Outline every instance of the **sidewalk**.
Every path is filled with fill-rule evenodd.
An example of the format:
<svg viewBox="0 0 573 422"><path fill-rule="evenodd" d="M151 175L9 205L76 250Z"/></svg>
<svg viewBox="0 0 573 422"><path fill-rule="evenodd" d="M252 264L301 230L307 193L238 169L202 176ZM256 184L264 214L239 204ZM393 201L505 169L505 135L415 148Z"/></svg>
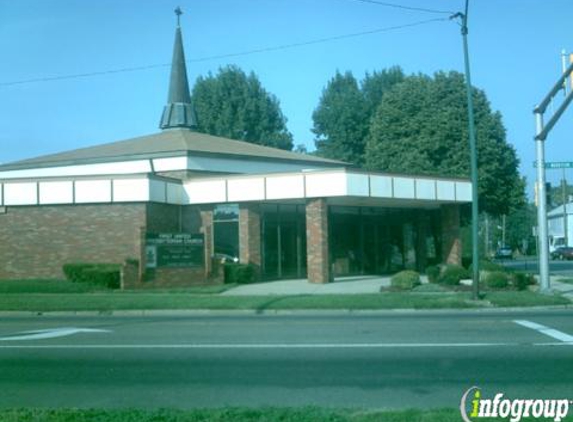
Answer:
<svg viewBox="0 0 573 422"><path fill-rule="evenodd" d="M367 275L363 276L344 277L336 278L333 283L321 284L315 284L309 283L307 279L285 280L260 283L239 286L221 293L222 295L229 296L239 296L250 295L254 296L265 295L302 295L343 294L367 294L380 292L380 288L390 286L390 276L374 276ZM426 277L422 276L424 282Z"/></svg>
<svg viewBox="0 0 573 422"><path fill-rule="evenodd" d="M550 276L550 286L551 290L561 293L565 297L573 302L573 284L571 284L560 282L560 279L567 278L569 277L554 276Z"/></svg>

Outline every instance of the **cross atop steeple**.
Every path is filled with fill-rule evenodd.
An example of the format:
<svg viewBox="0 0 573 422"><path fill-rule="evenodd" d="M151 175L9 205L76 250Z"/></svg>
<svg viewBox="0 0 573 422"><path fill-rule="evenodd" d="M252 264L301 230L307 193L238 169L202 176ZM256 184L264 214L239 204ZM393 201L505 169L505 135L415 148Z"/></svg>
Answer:
<svg viewBox="0 0 573 422"><path fill-rule="evenodd" d="M177 16L177 27L180 27L180 17L183 13L180 7L178 5L177 7L174 11Z"/></svg>

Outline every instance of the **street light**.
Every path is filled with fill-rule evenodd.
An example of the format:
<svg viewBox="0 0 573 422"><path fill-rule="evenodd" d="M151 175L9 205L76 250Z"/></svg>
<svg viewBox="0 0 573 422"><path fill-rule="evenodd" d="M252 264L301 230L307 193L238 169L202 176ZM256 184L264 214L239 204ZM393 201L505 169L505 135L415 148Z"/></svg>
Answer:
<svg viewBox="0 0 573 422"><path fill-rule="evenodd" d="M475 131L473 103L471 82L469 58L468 43L467 39L468 29L467 23L468 19L468 6L469 0L466 0L464 13L459 12L450 17L452 19L461 18L461 32L463 40L464 58L466 87L468 116L468 123L470 150L471 181L472 187L472 262L473 296L474 300L479 299L479 263L478 240L478 220L479 216L478 203L478 185L477 162L477 155Z"/></svg>

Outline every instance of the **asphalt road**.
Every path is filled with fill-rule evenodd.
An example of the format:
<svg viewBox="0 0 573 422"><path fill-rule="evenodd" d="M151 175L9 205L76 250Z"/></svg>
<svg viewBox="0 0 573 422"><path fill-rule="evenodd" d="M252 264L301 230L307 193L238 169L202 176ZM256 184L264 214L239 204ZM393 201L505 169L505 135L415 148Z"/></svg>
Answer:
<svg viewBox="0 0 573 422"><path fill-rule="evenodd" d="M372 315L345 315L125 317L10 317L0 319L0 407L128 407L147 408L168 407L183 408L225 406L258 406L262 405L388 408L458 406L463 392L473 385L481 387L483 398L502 392L509 397L534 398L573 398L573 315L571 310L525 312L391 312Z"/></svg>
<svg viewBox="0 0 573 422"><path fill-rule="evenodd" d="M517 270L538 273L538 262L537 258L525 258L527 259L507 260L498 260L497 262L503 265ZM573 261L568 261L550 260L549 265L549 270L551 275L556 275L568 277L573 277Z"/></svg>

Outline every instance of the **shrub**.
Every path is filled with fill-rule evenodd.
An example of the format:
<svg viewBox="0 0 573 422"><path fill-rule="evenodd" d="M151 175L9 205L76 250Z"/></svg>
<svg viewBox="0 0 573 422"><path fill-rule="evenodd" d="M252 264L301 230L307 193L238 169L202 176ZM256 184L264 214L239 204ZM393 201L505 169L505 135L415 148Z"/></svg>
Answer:
<svg viewBox="0 0 573 422"><path fill-rule="evenodd" d="M409 270L404 270L392 276L391 281L391 287L395 289L404 290L410 290L417 286L421 284L420 277L419 273Z"/></svg>
<svg viewBox="0 0 573 422"><path fill-rule="evenodd" d="M437 283L441 272L440 267L439 267L435 265L431 265L426 268L425 273L427 275L429 283Z"/></svg>
<svg viewBox="0 0 573 422"><path fill-rule="evenodd" d="M480 272L483 271L492 272L496 271L501 272L507 272L508 269L502 265L489 261L485 260L479 262L479 268ZM470 265L468 269L469 273L472 274L473 272L473 265Z"/></svg>
<svg viewBox="0 0 573 422"><path fill-rule="evenodd" d="M439 284L450 285L459 285L461 279L470 278L470 274L464 267L457 265L447 265L441 275L439 276L438 281Z"/></svg>
<svg viewBox="0 0 573 422"><path fill-rule="evenodd" d="M75 283L86 283L112 289L116 289L120 287L120 264L106 264L84 263L68 263L63 265L63 272L68 280Z"/></svg>
<svg viewBox="0 0 573 422"><path fill-rule="evenodd" d="M497 271L493 271L488 274L485 279L485 284L489 287L495 289L503 289L508 287L509 283L509 276L505 272Z"/></svg>
<svg viewBox="0 0 573 422"><path fill-rule="evenodd" d="M516 272L511 275L510 281L512 285L518 290L523 291L521 290L526 290L528 286L536 284L536 280L534 276L530 274L520 272Z"/></svg>
<svg viewBox="0 0 573 422"><path fill-rule="evenodd" d="M224 264L224 283L229 284L247 284L256 283L258 280L258 274L254 265L252 264L226 263L228 264Z"/></svg>

